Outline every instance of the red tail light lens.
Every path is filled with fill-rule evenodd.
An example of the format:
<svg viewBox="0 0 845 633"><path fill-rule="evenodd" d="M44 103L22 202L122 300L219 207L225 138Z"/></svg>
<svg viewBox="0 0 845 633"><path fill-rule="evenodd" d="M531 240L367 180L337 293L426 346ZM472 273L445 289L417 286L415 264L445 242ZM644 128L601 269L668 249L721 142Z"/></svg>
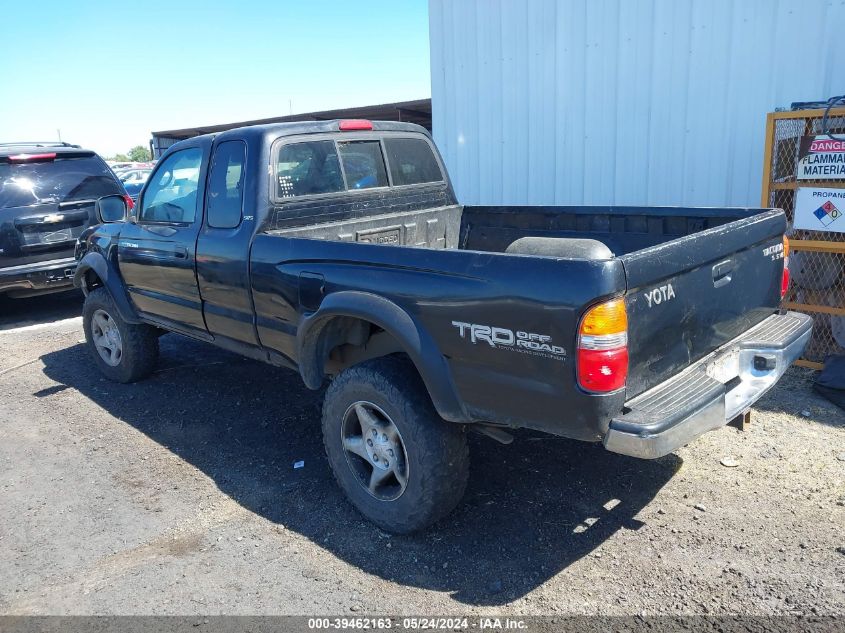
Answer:
<svg viewBox="0 0 845 633"><path fill-rule="evenodd" d="M577 368L578 382L581 388L589 392L599 393L615 391L624 387L627 379L628 365L627 332L627 316L624 301L619 298L592 307L583 317L579 330L577 357Z"/></svg>
<svg viewBox="0 0 845 633"><path fill-rule="evenodd" d="M786 296L789 285L790 278L789 267L789 240L785 235L783 238L783 247L784 263L781 288L781 299L783 300Z"/></svg>
<svg viewBox="0 0 845 633"><path fill-rule="evenodd" d="M628 368L628 351L626 346L618 349L605 351L581 349L578 350L578 374L580 386L587 391L596 392L610 392L620 389L625 386Z"/></svg>
<svg viewBox="0 0 845 633"><path fill-rule="evenodd" d="M352 119L350 120L342 120L339 124L339 129L342 131L367 130L372 130L373 126L372 122L368 120L358 119Z"/></svg>
<svg viewBox="0 0 845 633"><path fill-rule="evenodd" d="M133 208L134 210L135 203L132 199L127 193L123 197L126 202L127 208L130 212Z"/></svg>
<svg viewBox="0 0 845 633"><path fill-rule="evenodd" d="M39 161L54 160L56 157L56 153L41 153L37 154L18 154L9 156L9 161L14 162L22 162Z"/></svg>

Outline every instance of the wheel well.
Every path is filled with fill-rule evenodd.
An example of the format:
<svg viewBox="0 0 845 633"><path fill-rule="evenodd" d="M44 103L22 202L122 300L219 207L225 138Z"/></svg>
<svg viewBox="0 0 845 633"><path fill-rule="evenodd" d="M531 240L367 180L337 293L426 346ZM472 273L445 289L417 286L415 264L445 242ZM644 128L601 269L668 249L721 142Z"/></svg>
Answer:
<svg viewBox="0 0 845 633"><path fill-rule="evenodd" d="M100 277L93 268L89 268L83 273L81 287L86 297L90 292L96 288L104 285Z"/></svg>
<svg viewBox="0 0 845 633"><path fill-rule="evenodd" d="M391 334L372 322L360 318L340 316L334 318L323 327L317 343L317 361L322 363L322 374L335 375L352 366L372 359L405 352L399 340Z"/></svg>

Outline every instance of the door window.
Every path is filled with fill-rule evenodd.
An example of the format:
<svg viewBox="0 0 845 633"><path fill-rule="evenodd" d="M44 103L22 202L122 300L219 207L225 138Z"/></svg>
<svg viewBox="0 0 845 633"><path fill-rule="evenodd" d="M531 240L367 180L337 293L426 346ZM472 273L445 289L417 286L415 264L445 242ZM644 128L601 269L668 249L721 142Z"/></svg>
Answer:
<svg viewBox="0 0 845 633"><path fill-rule="evenodd" d="M210 227L219 228L234 228L240 225L242 214L244 166L246 155L246 145L241 141L227 141L219 144L215 152L209 177L207 203L207 222Z"/></svg>
<svg viewBox="0 0 845 633"><path fill-rule="evenodd" d="M143 196L139 220L144 222L184 223L188 224L194 221L196 210L196 204L202 153L201 148L191 148L175 152L166 158L152 175L151 180Z"/></svg>

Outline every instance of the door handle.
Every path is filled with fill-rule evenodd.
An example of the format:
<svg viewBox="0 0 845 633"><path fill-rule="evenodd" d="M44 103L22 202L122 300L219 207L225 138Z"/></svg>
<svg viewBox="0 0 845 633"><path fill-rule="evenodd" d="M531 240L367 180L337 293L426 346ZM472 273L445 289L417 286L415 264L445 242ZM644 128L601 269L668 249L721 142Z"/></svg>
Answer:
<svg viewBox="0 0 845 633"><path fill-rule="evenodd" d="M724 286L731 282L732 276L733 262L730 260L726 260L713 266L712 270L712 274L714 282L714 287L719 288Z"/></svg>
<svg viewBox="0 0 845 633"><path fill-rule="evenodd" d="M188 259L188 250L184 247L175 247L171 249L155 248L143 248L133 249L133 254L137 257L144 257L150 259L162 261L177 259Z"/></svg>

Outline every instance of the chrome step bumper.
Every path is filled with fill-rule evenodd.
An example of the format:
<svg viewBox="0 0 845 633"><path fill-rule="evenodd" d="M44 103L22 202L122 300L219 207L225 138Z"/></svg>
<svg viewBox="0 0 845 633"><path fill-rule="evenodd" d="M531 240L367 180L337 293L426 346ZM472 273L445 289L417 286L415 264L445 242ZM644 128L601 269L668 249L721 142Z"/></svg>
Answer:
<svg viewBox="0 0 845 633"><path fill-rule="evenodd" d="M683 446L704 433L722 426L745 411L776 383L786 370L802 353L812 333L812 318L794 311L771 316L674 377L625 403L625 414L612 419L603 442L609 451L647 459L661 457Z"/></svg>

